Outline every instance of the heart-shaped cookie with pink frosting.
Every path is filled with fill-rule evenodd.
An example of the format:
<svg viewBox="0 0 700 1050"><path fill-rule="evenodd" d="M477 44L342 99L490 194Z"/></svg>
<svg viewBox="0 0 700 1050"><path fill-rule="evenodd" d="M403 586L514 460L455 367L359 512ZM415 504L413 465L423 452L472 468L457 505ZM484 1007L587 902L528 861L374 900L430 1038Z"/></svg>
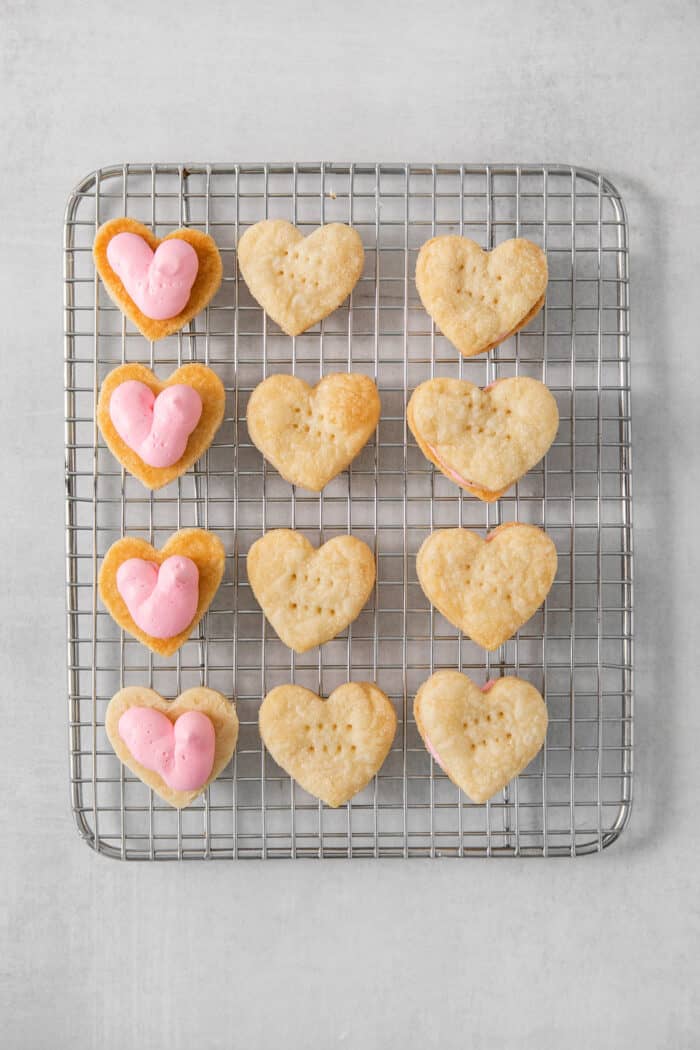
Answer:
<svg viewBox="0 0 700 1050"><path fill-rule="evenodd" d="M96 267L110 297L131 320L147 339L155 341L177 332L206 307L220 287L223 271L221 257L214 240L202 231L186 228L175 230L162 239L156 237L148 227L127 216L107 221L98 229L93 246L93 255Z"/></svg>
<svg viewBox="0 0 700 1050"><path fill-rule="evenodd" d="M171 656L187 639L210 605L222 579L225 565L224 546L215 534L201 529L183 529L172 535L161 550L157 550L145 540L133 537L124 537L113 544L106 553L100 569L98 584L103 603L117 624L159 655Z"/></svg>
<svg viewBox="0 0 700 1050"><path fill-rule="evenodd" d="M240 724L234 705L220 693L203 687L190 688L172 701L167 701L153 689L137 686L122 688L110 699L105 716L105 729L110 742L121 762L166 802L176 808L188 806L217 777L229 762L235 749Z"/></svg>
<svg viewBox="0 0 700 1050"><path fill-rule="evenodd" d="M225 406L225 390L218 376L210 369L198 363L190 363L179 368L162 383L149 368L137 363L129 363L118 367L108 374L102 384L97 407L97 422L109 449L128 472L139 479L146 488L156 490L183 474L201 457L210 445L223 419Z"/></svg>
<svg viewBox="0 0 700 1050"><path fill-rule="evenodd" d="M429 753L455 784L477 803L483 803L504 787L528 765L543 745L548 725L547 709L541 695L533 685L516 677L506 677L490 681L480 688L467 676L454 670L441 670L431 676L419 689L414 702L414 716L418 730Z"/></svg>
<svg viewBox="0 0 700 1050"><path fill-rule="evenodd" d="M495 501L546 454L557 433L559 418L556 400L546 386L534 378L519 376L498 380L482 390L468 381L446 378L434 378L419 385L412 394L407 407L407 422L423 454L453 482L486 502Z"/></svg>

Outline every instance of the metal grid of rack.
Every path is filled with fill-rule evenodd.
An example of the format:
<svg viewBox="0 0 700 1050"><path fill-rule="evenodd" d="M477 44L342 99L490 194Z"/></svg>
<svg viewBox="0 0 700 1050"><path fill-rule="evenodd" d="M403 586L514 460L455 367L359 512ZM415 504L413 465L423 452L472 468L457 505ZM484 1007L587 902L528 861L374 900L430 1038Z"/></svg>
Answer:
<svg viewBox="0 0 700 1050"><path fill-rule="evenodd" d="M596 173L564 166L309 164L132 164L101 169L85 177L68 200L64 237L69 738L72 807L81 836L98 852L124 859L571 855L596 851L616 840L629 817L632 785L632 580L628 264L627 226L622 200L610 181ZM425 460L405 427L405 404L412 388L433 375L459 376L481 385L517 373L542 379L555 394L562 419L557 439L545 460L495 504L484 504L457 489ZM417 583L414 554L432 528L462 525L482 532L511 519L544 526L559 548L559 573L545 605L516 636L491 655L474 645L431 608ZM423 680L442 667L460 668L477 681L512 673L530 680L546 697L550 720L545 748L524 773L487 805L475 805L452 785L423 748L412 717L412 698ZM391 753L372 785L338 811L326 808L288 779L263 750L257 728L258 704L272 686L292 680L324 694L348 679L376 681L396 706L399 728ZM511 236L527 236L547 250L550 274L546 306L532 324L488 355L465 360L435 329L419 302L413 280L416 253L428 236L461 233L489 248ZM126 361L144 361L162 377L191 359L213 367L226 385L228 411L213 445L193 471L156 493L149 493L113 459L95 426L95 403L106 372ZM254 386L272 372L292 372L309 381L346 368L367 373L379 386L384 411L375 437L347 470L316 496L288 486L251 446L245 423L246 401ZM119 763L103 733L104 709L118 687L145 683L170 698L191 685L206 684L235 699L242 729L233 762L196 803L180 813L165 805ZM373 547L379 568L373 597L344 635L303 656L295 656L276 638L253 599L246 575L246 550L264 530L281 526L301 529L314 544L349 531ZM160 659L117 628L98 600L94 581L107 546L123 534L141 535L159 547L174 529L194 524L216 531L227 548L225 580L196 634L169 660ZM94 270L90 248L99 223L124 213L149 225L159 237L184 224L212 233L224 258L224 284L210 306L178 335L149 345L106 296ZM265 217L284 217L307 231L326 221L350 222L361 233L366 253L365 270L349 301L318 327L294 339L284 336L253 301L237 272L235 246L244 228Z"/></svg>

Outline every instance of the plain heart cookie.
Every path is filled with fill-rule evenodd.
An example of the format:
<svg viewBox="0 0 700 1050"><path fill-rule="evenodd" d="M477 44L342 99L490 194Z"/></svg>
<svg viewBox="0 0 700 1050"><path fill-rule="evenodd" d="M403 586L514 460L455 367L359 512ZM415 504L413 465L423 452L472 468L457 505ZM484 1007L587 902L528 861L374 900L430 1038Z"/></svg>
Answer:
<svg viewBox="0 0 700 1050"><path fill-rule="evenodd" d="M210 369L198 363L186 364L174 372L163 383L143 364L129 363L118 367L108 374L102 384L97 407L97 422L108 447L117 460L149 490L159 489L187 471L207 451L223 419L225 406L225 390L217 375Z"/></svg>
<svg viewBox="0 0 700 1050"><path fill-rule="evenodd" d="M417 555L416 566L419 582L428 600L454 625L485 649L494 650L513 635L536 611L544 601L553 583L557 568L557 553L554 543L542 529L527 524L507 523L493 530L485 540L470 530L457 528L434 531L424 542Z"/></svg>
<svg viewBox="0 0 700 1050"><path fill-rule="evenodd" d="M170 702L152 689L138 686L122 688L110 699L105 716L105 729L110 742L120 761L165 801L176 808L187 806L217 777L229 762L235 749L240 724L234 705L218 692L202 687L191 688Z"/></svg>
<svg viewBox="0 0 700 1050"><path fill-rule="evenodd" d="M259 712L260 733L266 747L277 764L308 792L332 807L340 806L366 787L384 762L395 736L397 721L393 706L385 694L372 683L352 682L339 687L325 700L306 688L290 684L276 687L265 698Z"/></svg>
<svg viewBox="0 0 700 1050"><path fill-rule="evenodd" d="M483 390L465 380L437 378L421 383L413 393L407 406L407 422L423 454L451 480L484 501L491 502L503 495L507 489L543 458L556 436L559 420L557 404L552 394L543 383L528 377L515 377L498 380Z"/></svg>
<svg viewBox="0 0 700 1050"><path fill-rule="evenodd" d="M521 238L507 240L489 252L484 252L477 243L465 237L449 235L432 238L421 247L417 261L415 279L418 292L424 307L443 333L464 356L469 357L489 350L503 342L530 321L544 305L548 276L546 255L536 244Z"/></svg>
<svg viewBox="0 0 700 1050"><path fill-rule="evenodd" d="M543 746L549 721L546 706L538 690L529 683L516 677L506 677L490 681L480 688L466 675L453 670L442 670L432 675L419 689L414 702L414 716L418 730L428 751L453 782L477 803L484 803L505 786L526 767Z"/></svg>
<svg viewBox="0 0 700 1050"><path fill-rule="evenodd" d="M247 574L252 590L266 617L284 643L298 653L302 653L335 637L357 617L370 596L375 582L376 571L374 555L366 544L349 535L335 537L317 549L300 533L293 530L282 529L269 532L255 542L249 550L247 558Z"/></svg>
<svg viewBox="0 0 700 1050"><path fill-rule="evenodd" d="M247 229L238 243L237 255L240 271L252 296L287 335L295 336L305 331L335 311L350 294L360 278L364 264L364 252L361 239L356 230L344 224L334 223L322 226L306 237L292 224L283 220L264 220Z"/></svg>
<svg viewBox="0 0 700 1050"><path fill-rule="evenodd" d="M99 593L106 608L117 624L153 651L163 656L170 656L185 642L210 605L222 579L225 565L224 546L215 534L201 529L183 529L173 534L159 551L144 539L125 537L115 542L107 551L99 572Z"/></svg>
<svg viewBox="0 0 700 1050"><path fill-rule="evenodd" d="M250 438L262 454L288 482L312 491L319 491L354 459L376 429L382 409L376 385L366 376L355 372L326 375L314 388L292 375L272 375L255 388L248 403L246 417Z"/></svg>
<svg viewBox="0 0 700 1050"><path fill-rule="evenodd" d="M96 268L110 297L148 340L155 341L177 332L206 307L220 287L223 271L221 257L215 242L210 236L196 229L185 228L176 230L161 239L156 237L148 227L127 216L107 221L98 229L93 246L93 255Z"/></svg>

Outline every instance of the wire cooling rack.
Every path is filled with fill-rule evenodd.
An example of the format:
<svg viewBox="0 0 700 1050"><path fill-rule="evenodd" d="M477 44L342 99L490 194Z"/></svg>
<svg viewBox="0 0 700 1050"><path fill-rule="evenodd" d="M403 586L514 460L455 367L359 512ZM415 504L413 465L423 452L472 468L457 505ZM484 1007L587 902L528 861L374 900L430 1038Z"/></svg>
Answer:
<svg viewBox="0 0 700 1050"><path fill-rule="evenodd" d="M81 836L100 853L125 859L569 855L597 851L616 840L629 818L632 782L632 594L628 265L627 228L623 204L616 189L602 175L572 167L364 164L128 165L100 169L84 178L68 200L65 227L65 334L69 734L71 802ZM431 376L461 376L481 385L516 373L542 379L555 394L562 419L557 440L545 459L493 506L458 490L426 461L407 432L404 407L411 389ZM491 655L474 645L431 608L416 581L415 554L431 528L460 525L482 532L511 519L545 526L560 552L558 575L545 605L516 636ZM462 669L478 681L512 673L530 680L546 697L550 718L545 748L523 774L487 805L474 805L452 785L422 746L412 715L412 700L419 686L436 668ZM257 726L258 705L270 687L293 680L325 695L347 679L375 681L395 703L399 726L393 749L373 783L341 810L329 810L289 780L262 748ZM106 372L124 361L144 361L162 377L192 359L214 367L226 386L228 411L213 446L192 472L153 495L120 469L96 430L94 405ZM466 234L488 248L511 236L528 236L547 251L550 273L546 307L526 329L487 355L466 360L437 332L419 303L413 279L417 250L429 236L446 233ZM251 446L244 417L250 391L271 372L293 372L308 381L348 368L376 379L383 403L378 433L353 464L318 496L290 488ZM105 707L118 687L149 684L167 697L203 683L235 698L241 726L235 759L199 801L180 813L165 805L119 763L103 732ZM339 639L297 657L276 638L253 599L246 575L246 551L263 530L281 526L301 529L314 544L348 531L366 541L377 555L378 577L373 597L358 619ZM215 531L227 547L225 580L197 633L169 660L160 659L117 628L98 600L95 583L100 561L110 544L124 534L139 535L160 546L174 529L195 524ZM90 248L98 225L122 213L141 220L161 236L184 224L212 233L224 258L224 284L208 309L176 336L150 345L110 302L94 270ZM291 340L264 316L237 273L235 247L244 228L267 216L289 218L306 232L326 221L350 222L361 233L366 253L365 271L349 301L313 331Z"/></svg>

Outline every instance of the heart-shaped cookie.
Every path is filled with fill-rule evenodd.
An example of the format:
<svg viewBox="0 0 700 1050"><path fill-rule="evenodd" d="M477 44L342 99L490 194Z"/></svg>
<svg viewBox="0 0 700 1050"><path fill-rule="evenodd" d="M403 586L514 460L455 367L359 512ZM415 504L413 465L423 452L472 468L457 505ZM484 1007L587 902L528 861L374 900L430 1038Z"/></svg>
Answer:
<svg viewBox="0 0 700 1050"><path fill-rule="evenodd" d="M223 272L221 257L215 242L210 236L198 230L186 228L175 230L162 239L157 238L148 227L128 217L121 217L106 222L98 229L93 246L95 265L108 293L112 299L148 340L156 341L180 330L208 305L220 286ZM171 246L173 239L181 243Z"/></svg>
<svg viewBox="0 0 700 1050"><path fill-rule="evenodd" d="M232 757L238 737L239 723L234 705L218 692L202 687L190 688L172 701L166 701L160 694L146 687L134 686L121 689L110 699L105 716L105 729L110 742L121 762L125 765L165 801L176 808L187 806L220 774ZM192 787L172 787L176 784L197 785Z"/></svg>
<svg viewBox="0 0 700 1050"><path fill-rule="evenodd" d="M360 236L352 227L337 223L324 225L305 238L293 224L283 220L263 220L249 228L240 239L237 250L238 266L252 296L285 333L291 336L300 334L335 311L350 294L360 278L364 264L364 252Z"/></svg>
<svg viewBox="0 0 700 1050"><path fill-rule="evenodd" d="M503 342L530 321L543 307L548 277L547 259L543 251L530 241L520 238L505 241L489 252L484 252L477 243L465 237L449 235L432 238L421 247L416 266L416 286L423 305L443 333L466 358L487 351Z"/></svg>
<svg viewBox="0 0 700 1050"><path fill-rule="evenodd" d="M187 364L174 371L165 382L161 382L150 369L139 363L129 363L116 368L107 375L101 386L97 409L97 422L108 447L117 460L148 489L159 489L187 471L207 451L223 419L225 406L225 390L217 375L210 369L198 363ZM178 412L179 402L187 392L194 401L192 391L199 403L199 413L190 429L183 417L190 406L185 402L182 412ZM158 461L169 457L173 462L160 466L146 462L142 455ZM170 456L163 457L163 447L172 448ZM163 399L172 396L170 403L165 405Z"/></svg>
<svg viewBox="0 0 700 1050"><path fill-rule="evenodd" d="M125 537L117 541L108 549L101 566L99 576L99 590L103 603L117 624L153 651L163 656L172 655L187 639L208 608L219 586L224 572L225 555L224 546L215 534L201 529L184 529L172 534L162 549L157 550L144 539ZM138 625L129 606L143 624L165 624L170 624L190 599L193 585L196 589L192 619L171 637L156 636Z"/></svg>
<svg viewBox="0 0 700 1050"><path fill-rule="evenodd" d="M542 529L527 524L507 523L493 530L485 540L463 527L434 531L421 546L416 561L418 579L427 598L448 620L486 650L494 650L513 635L535 612L544 601L553 583L557 568L557 553L554 543Z"/></svg>
<svg viewBox="0 0 700 1050"><path fill-rule="evenodd" d="M374 555L365 543L349 535L335 537L317 549L300 533L293 530L282 529L269 532L255 542L249 550L247 558L247 574L252 590L266 617L284 643L298 653L302 653L335 637L357 617L370 596L375 580L376 571Z"/></svg>
<svg viewBox="0 0 700 1050"><path fill-rule="evenodd" d="M469 382L457 379L437 378L421 383L412 394L407 407L407 422L422 452L451 480L484 501L491 502L497 499L545 455L556 435L559 419L556 401L546 385L529 377L502 378L483 390Z"/></svg>
<svg viewBox="0 0 700 1050"><path fill-rule="evenodd" d="M383 763L395 737L397 721L393 706L385 694L372 683L354 682L337 687L325 701L306 688L290 684L276 687L265 698L259 712L260 733L264 743L276 763L307 791L332 807L340 806L366 787Z"/></svg>
<svg viewBox="0 0 700 1050"><path fill-rule="evenodd" d="M289 375L272 375L256 387L249 399L246 416L250 437L265 458L270 461L287 481L313 491L319 491L354 459L376 428L382 408L376 386L367 376L355 373L340 373L326 376L313 388L301 380Z"/></svg>
<svg viewBox="0 0 700 1050"><path fill-rule="evenodd" d="M419 689L414 702L414 715L417 727L428 751L453 782L477 803L485 802L523 770L540 750L544 742L548 721L546 705L537 689L529 683L516 677L506 677L490 681L480 689L467 675L451 670L442 670L432 675Z"/></svg>

